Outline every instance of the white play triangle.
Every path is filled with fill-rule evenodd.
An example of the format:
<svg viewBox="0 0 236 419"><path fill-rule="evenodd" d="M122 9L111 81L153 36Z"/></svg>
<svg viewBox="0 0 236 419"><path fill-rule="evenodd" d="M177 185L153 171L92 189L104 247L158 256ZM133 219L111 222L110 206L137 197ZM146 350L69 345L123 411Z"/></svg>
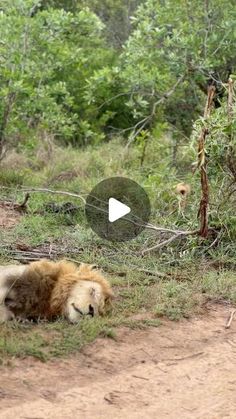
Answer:
<svg viewBox="0 0 236 419"><path fill-rule="evenodd" d="M109 217L109 222L113 222L123 217L129 213L130 213L131 209L126 205L119 201L114 198L110 198L109 201L109 214L108 219Z"/></svg>

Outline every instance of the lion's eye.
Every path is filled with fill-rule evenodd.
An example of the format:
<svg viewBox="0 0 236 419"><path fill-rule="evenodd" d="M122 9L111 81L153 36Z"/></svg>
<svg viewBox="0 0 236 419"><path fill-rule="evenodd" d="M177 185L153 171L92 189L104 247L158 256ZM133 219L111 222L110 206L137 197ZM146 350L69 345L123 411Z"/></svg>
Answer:
<svg viewBox="0 0 236 419"><path fill-rule="evenodd" d="M93 318L94 314L94 309L90 303L89 308L89 316L90 314Z"/></svg>
<svg viewBox="0 0 236 419"><path fill-rule="evenodd" d="M71 304L75 311L76 311L80 314L83 315L83 313L80 309L79 310L73 302L72 304Z"/></svg>

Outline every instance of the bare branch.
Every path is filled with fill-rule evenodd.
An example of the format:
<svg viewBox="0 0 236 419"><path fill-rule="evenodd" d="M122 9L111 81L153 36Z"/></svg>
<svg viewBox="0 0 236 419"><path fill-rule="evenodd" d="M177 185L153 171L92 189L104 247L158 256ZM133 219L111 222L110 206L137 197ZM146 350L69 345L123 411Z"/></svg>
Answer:
<svg viewBox="0 0 236 419"><path fill-rule="evenodd" d="M198 166L200 170L202 195L199 208L198 214L200 217L200 236L207 237L208 233L208 217L209 195L209 186L207 172L207 162L205 150L205 141L208 134L208 127L204 124L199 137L198 144ZM213 104L213 100L215 93L215 86L211 85L208 89L208 95L204 111L204 116L205 122L209 118Z"/></svg>
<svg viewBox="0 0 236 419"><path fill-rule="evenodd" d="M31 194L32 193L48 193L52 194L63 195L72 197L81 199L85 205L86 201L84 197L75 193L73 193L65 191L57 191L45 188L34 188L30 189L26 188L21 189L26 192Z"/></svg>
<svg viewBox="0 0 236 419"><path fill-rule="evenodd" d="M235 309L233 310L232 310L225 326L226 329L229 329L231 325L233 319L236 312L236 309Z"/></svg>
<svg viewBox="0 0 236 419"><path fill-rule="evenodd" d="M231 77L228 81L228 117L229 123L232 123L233 115L233 105L234 87L234 80L231 79Z"/></svg>
<svg viewBox="0 0 236 419"><path fill-rule="evenodd" d="M170 90L163 94L161 98L154 103L152 109L151 114L146 117L142 120L137 123L134 127L133 133L131 134L128 142L126 146L128 148L130 145L140 133L146 126L148 122L152 120L155 115L157 107L163 103L174 93L176 89L179 85L184 79L185 78L185 74L183 74L176 82L172 87ZM137 131L136 130L137 127L139 127Z"/></svg>
<svg viewBox="0 0 236 419"><path fill-rule="evenodd" d="M143 223L141 219L140 221L137 217L137 222L126 217L124 217L126 220L136 225L145 227L145 229L155 231L159 233L171 233L177 235L186 235L197 234L199 230L189 231L185 231L156 226L150 223L144 224ZM22 188L22 191L29 193L27 194L36 193L48 193L52 194L69 196L71 197L80 199L85 204L86 204L86 200L83 196L78 194L65 191L61 191L57 190L57 191L45 188L34 188L30 189L26 188ZM97 209L101 212L108 213L108 210L103 210L102 208L94 206L95 205L88 205L93 208Z"/></svg>
<svg viewBox="0 0 236 419"><path fill-rule="evenodd" d="M179 238L185 237L189 235L195 235L199 234L199 230L196 230L192 231L185 231L176 234L172 236L168 239L153 246L149 248L142 250L141 254L142 256L147 253L161 248L169 244L175 240Z"/></svg>

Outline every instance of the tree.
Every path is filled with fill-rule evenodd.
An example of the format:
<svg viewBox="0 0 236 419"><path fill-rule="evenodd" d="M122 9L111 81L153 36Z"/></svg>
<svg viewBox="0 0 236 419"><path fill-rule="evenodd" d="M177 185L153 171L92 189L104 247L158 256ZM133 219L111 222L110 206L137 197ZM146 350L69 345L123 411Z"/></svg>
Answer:
<svg viewBox="0 0 236 419"><path fill-rule="evenodd" d="M150 128L158 121L168 121L170 125L180 130L186 135L190 136L192 124L201 111L208 85L214 83L220 96L215 99L218 104L224 90L222 82L226 82L230 73L235 72L236 60L234 52L236 36L235 27L235 13L234 1L216 0L203 0L196 2L177 0L148 0L141 5L132 20L134 29L125 45L117 67L112 69L113 79L107 74L108 92L114 85L119 86L113 101L118 101L122 115L125 111L127 117L127 125L121 127L126 129L132 118L134 130L137 134L143 129ZM98 102L103 100L99 95L99 84L102 77L99 73L99 79L94 79L93 88ZM118 112L110 123L117 129L120 120ZM112 102L113 108L118 109ZM103 69L104 78L106 73Z"/></svg>
<svg viewBox="0 0 236 419"><path fill-rule="evenodd" d="M140 4L144 2L144 0L102 0L104 1L96 0L43 0L41 3L40 8L46 8L50 7L62 9L75 13L87 7L98 16L105 25L105 31L106 37L109 43L116 48L120 49L125 41L127 40L131 31L131 23L130 18L138 6Z"/></svg>
<svg viewBox="0 0 236 419"><path fill-rule="evenodd" d="M31 0L15 0L10 3L6 2L2 4L0 15L0 145L0 155L8 139L18 140L19 133L24 134L31 129L46 130L59 138L83 142L86 135L89 139L93 134L86 119L86 104L83 97L87 79L91 76L96 68L103 66L110 54L102 37L103 25L97 16L86 9L74 14L61 10L55 10L51 9L39 11L32 17L32 11L36 3Z"/></svg>

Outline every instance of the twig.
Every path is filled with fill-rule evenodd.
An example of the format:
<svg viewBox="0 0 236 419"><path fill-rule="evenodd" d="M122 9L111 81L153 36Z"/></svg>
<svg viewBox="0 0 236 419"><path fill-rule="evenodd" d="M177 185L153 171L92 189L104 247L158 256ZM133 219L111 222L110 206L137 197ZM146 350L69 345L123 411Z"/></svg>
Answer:
<svg viewBox="0 0 236 419"><path fill-rule="evenodd" d="M234 114L233 109L233 104L234 86L234 80L233 80L230 78L229 77L228 84L228 117L229 123L232 123L233 115Z"/></svg>
<svg viewBox="0 0 236 419"><path fill-rule="evenodd" d="M189 231L181 232L172 236L168 239L149 248L142 250L141 254L142 256L146 253L150 252L150 251L159 249L167 245L173 241L177 239L188 235L192 235L199 234L199 231L197 230L193 230L195 231Z"/></svg>
<svg viewBox="0 0 236 419"><path fill-rule="evenodd" d="M26 195L23 202L20 204L16 203L12 201L0 201L0 206L6 208L20 212L26 212L27 208L27 202L29 198L29 194L26 194Z"/></svg>
<svg viewBox="0 0 236 419"><path fill-rule="evenodd" d="M204 351L200 351L202 352L198 352L193 354L187 355L183 357L179 357L173 358L164 359L163 361L180 361L193 358L197 357L204 354Z"/></svg>
<svg viewBox="0 0 236 419"><path fill-rule="evenodd" d="M131 375L135 378L136 378L148 381L150 380L148 378L136 375Z"/></svg>
<svg viewBox="0 0 236 419"><path fill-rule="evenodd" d="M234 115L234 80L230 78L229 78L227 86L228 88L228 101L227 105L228 121L229 126L228 129L228 136L229 144L227 156L227 160L229 169L233 177L234 181L233 183L235 183L236 177L235 156L234 143L234 129L233 125Z"/></svg>
<svg viewBox="0 0 236 419"><path fill-rule="evenodd" d="M227 322L225 326L226 329L229 329L231 325L233 319L236 312L236 309L235 309L233 310L232 310L228 318Z"/></svg>
<svg viewBox="0 0 236 419"><path fill-rule="evenodd" d="M198 142L198 166L200 170L202 195L199 208L198 214L200 217L200 236L206 238L208 234L208 217L209 195L209 185L207 173L207 162L205 148L205 141L208 134L208 129L206 125L204 125L201 131ZM212 108L214 95L215 95L215 86L211 85L208 89L208 95L205 107L204 114L204 120L206 121L210 114Z"/></svg>
<svg viewBox="0 0 236 419"><path fill-rule="evenodd" d="M22 208L20 209L25 210L27 206L27 203L30 197L30 194L28 193L26 193L23 201L20 205L19 203L19 208Z"/></svg>
<svg viewBox="0 0 236 419"><path fill-rule="evenodd" d="M147 223L145 226L146 229L152 230L158 232L168 233L179 234L184 234L187 232L183 230L178 230L167 228L162 227L158 227L150 223ZM195 234L195 231L190 232L190 231L187 233L191 234Z"/></svg>
<svg viewBox="0 0 236 419"><path fill-rule="evenodd" d="M86 201L84 197L75 193L73 193L65 191L57 191L45 188L34 188L30 189L26 188L23 188L22 190L31 194L32 193L48 193L60 195L64 195L81 199L85 205Z"/></svg>
<svg viewBox="0 0 236 419"><path fill-rule="evenodd" d="M184 80L185 76L185 74L183 74L176 82L172 87L170 90L163 94L161 98L154 103L152 109L151 114L146 117L135 125L133 132L130 136L129 140L126 146L127 149L135 139L145 127L149 121L151 121L155 115L156 111L156 108L164 102L173 94L180 83ZM136 128L138 128L137 132Z"/></svg>
<svg viewBox="0 0 236 419"><path fill-rule="evenodd" d="M145 229L152 230L157 232L170 233L184 235L192 235L196 234L199 230L191 231L185 231L172 229L163 227L159 227L154 225L150 223L145 224L141 224L130 219L124 216L125 220L126 220L136 225L145 227ZM61 191L57 190L57 191L45 188L38 188L28 189L24 187L22 190L29 193L48 193L53 194L70 196L76 198L81 199L86 206L86 199L81 195L74 193L63 191ZM91 206L93 208L97 209L101 212L108 213L108 210L104 210L101 208L91 204L87 204L87 206ZM98 200L100 201L98 202L104 202L102 201Z"/></svg>
<svg viewBox="0 0 236 419"><path fill-rule="evenodd" d="M148 223L142 226L147 229L152 230L157 232L170 233L174 234L173 236L162 242L150 248L144 250L140 253L143 255L148 252L152 251L165 246L178 238L190 235L194 235L199 234L199 230L188 231L176 230L162 227L158 227L150 223ZM35 188L31 189L23 188L23 191L30 193L48 193L53 194L70 196L76 198L78 198L82 200L85 205L86 201L84 197L75 193L68 192L64 191L57 191L45 188ZM124 218L128 221L136 225L141 226L143 225L130 219L128 218ZM91 207L98 209L102 212L108 213L108 211L90 204Z"/></svg>

